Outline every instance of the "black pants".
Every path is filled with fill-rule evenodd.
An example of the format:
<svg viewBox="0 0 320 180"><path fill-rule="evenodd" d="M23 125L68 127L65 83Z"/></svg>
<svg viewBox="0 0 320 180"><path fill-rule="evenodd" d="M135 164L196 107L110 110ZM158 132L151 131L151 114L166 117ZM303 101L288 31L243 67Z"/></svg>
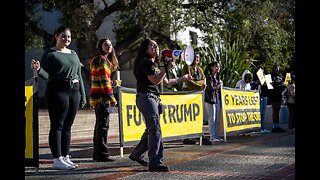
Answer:
<svg viewBox="0 0 320 180"><path fill-rule="evenodd" d="M71 132L71 128L73 123L80 103L81 95L79 89L79 83L74 83L71 87L69 83L63 82L49 82L47 85L46 92L45 94L47 102L50 121L49 144L52 154L53 158L57 158L61 156L69 155L70 151Z"/></svg>
<svg viewBox="0 0 320 180"><path fill-rule="evenodd" d="M93 143L94 145L93 160L103 160L109 156L110 156L108 149L108 141L107 141L109 126L110 118L109 113L107 109L109 106L109 104L105 103L102 102L95 106L95 111L96 121L94 130Z"/></svg>
<svg viewBox="0 0 320 180"><path fill-rule="evenodd" d="M275 102L271 103L272 109L272 116L273 124L279 124L280 114L281 105L281 101L277 102Z"/></svg>

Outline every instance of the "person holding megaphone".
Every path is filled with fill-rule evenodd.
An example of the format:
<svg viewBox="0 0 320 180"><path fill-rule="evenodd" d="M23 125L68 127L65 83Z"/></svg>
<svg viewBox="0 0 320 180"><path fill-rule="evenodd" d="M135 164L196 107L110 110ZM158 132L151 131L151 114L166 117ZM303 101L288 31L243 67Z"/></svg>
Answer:
<svg viewBox="0 0 320 180"><path fill-rule="evenodd" d="M194 59L191 65L186 65L183 67L182 74L188 74L192 76L192 78L190 81L186 82L186 87L184 90L190 91L195 90L200 91L205 89L206 87L205 79L205 75L203 70L200 65L201 60L200 59L200 54L199 52L195 52L194 55Z"/></svg>
<svg viewBox="0 0 320 180"><path fill-rule="evenodd" d="M188 64L184 65L183 69L182 70L182 74L189 74L192 78L187 83L186 81L186 86L184 89L184 90L189 91L198 91L205 90L207 85L206 86L206 81L204 72L200 65L201 61L199 52L194 52L194 58L192 62ZM183 140L183 144L196 144L196 141L195 141L191 139L187 138ZM207 145L211 145L212 143L207 139L206 139L204 135L202 135L202 144Z"/></svg>
<svg viewBox="0 0 320 180"><path fill-rule="evenodd" d="M162 82L165 85L173 85L177 83L190 80L191 76L187 74L181 77L169 79L166 76L166 68L169 69L173 68L175 64L174 60L170 60L167 64L159 61L159 48L157 43L153 40L147 37L141 44L136 58L134 62L134 68L133 72L137 82L136 104L139 110L145 119L146 129L142 136L140 141L128 157L132 160L135 161L144 166L148 166L148 171L169 171L169 168L163 164L163 152L164 150L162 138L162 134L160 124L160 114L162 114L162 106L160 96L160 86ZM148 151L149 162L144 160L144 154Z"/></svg>

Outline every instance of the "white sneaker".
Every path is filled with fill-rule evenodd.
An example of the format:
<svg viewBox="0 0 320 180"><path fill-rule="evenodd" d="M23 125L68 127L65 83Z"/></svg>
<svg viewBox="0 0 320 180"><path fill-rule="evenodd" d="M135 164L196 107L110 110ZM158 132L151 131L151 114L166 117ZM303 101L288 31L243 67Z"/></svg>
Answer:
<svg viewBox="0 0 320 180"><path fill-rule="evenodd" d="M65 155L67 156L63 157L63 160L70 165L76 167L77 169L78 165L74 163L70 160L71 156L69 155Z"/></svg>
<svg viewBox="0 0 320 180"><path fill-rule="evenodd" d="M71 165L64 161L62 156L58 157L60 158L54 158L54 162L52 168L55 169L64 170L68 170L75 169L76 167L72 165Z"/></svg>
<svg viewBox="0 0 320 180"><path fill-rule="evenodd" d="M219 142L221 141L217 138L213 138L209 140L212 142Z"/></svg>
<svg viewBox="0 0 320 180"><path fill-rule="evenodd" d="M265 134L270 133L272 132L266 129L262 130L261 129L261 134Z"/></svg>

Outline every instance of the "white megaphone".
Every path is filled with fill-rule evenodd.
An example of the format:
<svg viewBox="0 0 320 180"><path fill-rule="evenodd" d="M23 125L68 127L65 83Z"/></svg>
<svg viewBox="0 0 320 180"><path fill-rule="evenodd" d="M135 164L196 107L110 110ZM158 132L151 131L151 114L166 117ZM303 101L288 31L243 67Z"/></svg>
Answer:
<svg viewBox="0 0 320 180"><path fill-rule="evenodd" d="M162 55L161 59L166 62L173 59L176 60L181 60L185 61L187 65L191 65L193 63L194 57L194 50L192 46L188 46L183 50L164 50L162 51Z"/></svg>
<svg viewBox="0 0 320 180"><path fill-rule="evenodd" d="M187 65L191 65L193 63L194 57L194 50L192 46L187 46L184 51L183 51L181 55L182 59L183 60L185 61Z"/></svg>

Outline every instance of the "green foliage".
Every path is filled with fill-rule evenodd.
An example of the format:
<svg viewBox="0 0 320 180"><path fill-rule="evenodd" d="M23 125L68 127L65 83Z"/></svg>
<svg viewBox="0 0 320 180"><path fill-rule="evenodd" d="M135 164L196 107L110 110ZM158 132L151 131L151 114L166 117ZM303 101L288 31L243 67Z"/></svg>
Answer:
<svg viewBox="0 0 320 180"><path fill-rule="evenodd" d="M114 21L115 25L114 31L117 35L116 37L116 41L119 42L124 41L127 37L131 35L131 33L138 29L136 28L138 27L135 21L135 14L136 14L134 10L130 10L122 12L121 12Z"/></svg>
<svg viewBox="0 0 320 180"><path fill-rule="evenodd" d="M36 0L28 0L30 1L25 1L25 35L24 39L25 43L25 52L32 48L37 48L42 49L44 46L44 42L45 44L43 37L39 34L36 33L37 29L35 27L39 26L40 27L41 26L40 22L41 20L38 14L37 15L38 9L38 3L40 3Z"/></svg>
<svg viewBox="0 0 320 180"><path fill-rule="evenodd" d="M294 11L291 10L295 5L294 1L289 0L289 1L276 0L272 1L268 0L269 1L237 1L233 2L235 9L226 14L226 19L230 22L227 31L233 35L233 37L240 36L245 36L248 43L246 49L255 59L260 60L254 64L264 66L266 71L270 72L274 63L278 62L281 68L281 69L290 68L289 66L294 60L294 29L291 25L290 19L294 16Z"/></svg>
<svg viewBox="0 0 320 180"><path fill-rule="evenodd" d="M29 31L25 31L25 51L27 51L32 48L37 48L42 49L44 44L44 42L41 36L36 35L32 33Z"/></svg>
<svg viewBox="0 0 320 180"><path fill-rule="evenodd" d="M35 19L38 7L42 7L46 11L50 11L54 10L62 13L61 22L69 25L72 30L72 38L80 42L80 55L89 56L97 41L96 32L105 18L111 15L116 18L114 31L116 35L117 46L125 43L129 36L134 34L143 30L145 37L155 32L168 37L189 26L195 27L206 33L203 39L210 46L203 51L208 51L208 59L202 55L202 63L204 67L213 59L223 62L222 74L228 79L232 79L230 73L225 72L227 68L234 68L232 63L239 64L248 64L261 65L265 67L266 71L270 71L272 65L276 62L280 63L281 69L292 68L294 64L295 50L295 0L268 0L264 1L260 0L256 1L238 0L206 0L188 1L190 4L182 4L183 0L155 0L123 1L115 0L112 4L108 1L74 0L75 1L55 0L25 0L26 13L25 48L26 50L31 47L40 47L44 44L48 44L49 39L43 30L39 23L39 19ZM134 52L138 42L127 43L123 49ZM232 70L232 74L241 75L241 68L236 70ZM103 9L96 8L96 4L104 5ZM223 38L225 33L228 33L228 42ZM212 45L213 41L217 41L218 46ZM242 37L243 40L239 41L239 37ZM233 83L226 81L229 82L231 87ZM221 37L219 41L217 37ZM249 60L256 59L257 61Z"/></svg>
<svg viewBox="0 0 320 180"><path fill-rule="evenodd" d="M242 44L242 49L252 57L258 61L253 62L256 66L261 65L265 67L268 72L273 64L278 61L282 69L289 68L294 68L295 44L295 29L294 25L295 17L295 0L270 0L264 1L230 0L198 0L197 3L193 4L188 12L189 16L193 17L192 22L193 25L203 31L208 33L203 39L208 45L212 39L212 34L207 32L212 32L212 29L215 29L216 35L222 37L223 37L225 33L230 33L230 43L237 41L238 36L246 39L245 44Z"/></svg>
<svg viewBox="0 0 320 180"><path fill-rule="evenodd" d="M255 61L245 49L244 51L243 45L246 44L244 38L240 37L237 38L237 41L230 41L226 35L223 40L218 37L213 37L208 47L200 47L201 59L202 64L201 65L205 72L205 74L209 74L209 65L213 60L217 61L221 64L221 68L220 75L225 87L235 87L237 81L241 79L242 73L246 70L253 72L253 68L254 66L253 62Z"/></svg>
<svg viewBox="0 0 320 180"><path fill-rule="evenodd" d="M71 1L59 0L43 0L42 2L44 9L51 10L56 10L60 11L63 15L61 18L60 23L62 23L68 25L72 30L72 38L75 39L85 40L87 37L88 26L89 26L92 20L95 13L94 12L94 4L93 2L78 0Z"/></svg>
<svg viewBox="0 0 320 180"><path fill-rule="evenodd" d="M183 16L181 5L182 0L142 0L137 2L137 6L130 10L121 11L116 18L114 31L116 32L117 36L117 40L122 40L126 38L130 33L137 29L141 28L145 30L145 36L149 36L153 32L157 32L169 37L173 34L179 31L184 25Z"/></svg>

